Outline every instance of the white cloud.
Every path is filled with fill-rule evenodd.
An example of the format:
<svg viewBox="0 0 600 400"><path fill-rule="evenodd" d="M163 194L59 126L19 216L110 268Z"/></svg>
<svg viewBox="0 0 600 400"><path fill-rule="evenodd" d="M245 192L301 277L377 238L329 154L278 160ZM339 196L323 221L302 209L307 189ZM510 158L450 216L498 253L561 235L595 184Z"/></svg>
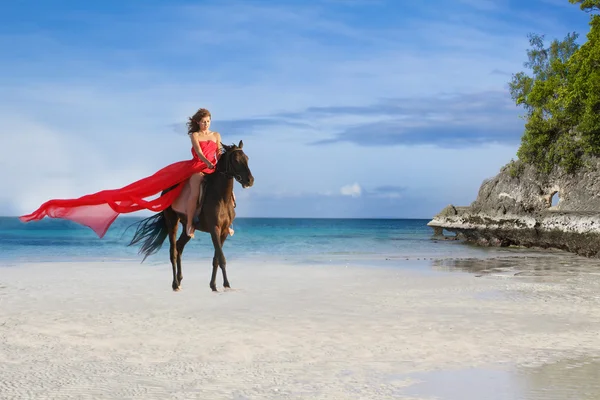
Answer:
<svg viewBox="0 0 600 400"><path fill-rule="evenodd" d="M362 193L362 189L360 185L358 183L354 183L354 184L344 186L340 189L340 193L345 196L358 197L360 197Z"/></svg>

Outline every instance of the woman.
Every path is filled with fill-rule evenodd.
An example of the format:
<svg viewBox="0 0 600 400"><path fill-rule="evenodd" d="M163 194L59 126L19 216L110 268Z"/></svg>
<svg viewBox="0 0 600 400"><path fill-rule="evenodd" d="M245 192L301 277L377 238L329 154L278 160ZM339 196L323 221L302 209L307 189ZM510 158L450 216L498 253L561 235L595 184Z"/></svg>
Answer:
<svg viewBox="0 0 600 400"><path fill-rule="evenodd" d="M194 156L204 163L210 170L214 170L215 166L206 157L204 151L212 152L212 142L216 143L216 152L214 158L216 161L220 157L221 147L221 139L219 133L210 131L211 115L209 111L205 109L200 109L194 116L189 119L188 126L188 131L192 144L193 151L195 151ZM188 197L186 207L187 222L186 231L187 235L193 238L194 234L193 222L196 210L200 210L202 203L202 185L205 173L212 173L204 170L193 173L189 180L189 183L191 191Z"/></svg>
<svg viewBox="0 0 600 400"><path fill-rule="evenodd" d="M145 209L155 212L159 212L171 206L181 194L186 182L189 181L192 194L187 202L186 213L188 219L186 233L193 237L192 222L199 196L200 186L205 174L213 174L220 152L221 142L219 133L209 131L211 115L207 109L200 109L188 121L188 132L192 141L192 159L171 164L163 168L152 175L132 183L120 189L106 190L74 199L55 199L47 201L31 214L19 217L22 222L40 220L45 217L66 219L91 228L101 239L114 221L121 213L129 213ZM153 200L143 200L176 185L175 188Z"/></svg>

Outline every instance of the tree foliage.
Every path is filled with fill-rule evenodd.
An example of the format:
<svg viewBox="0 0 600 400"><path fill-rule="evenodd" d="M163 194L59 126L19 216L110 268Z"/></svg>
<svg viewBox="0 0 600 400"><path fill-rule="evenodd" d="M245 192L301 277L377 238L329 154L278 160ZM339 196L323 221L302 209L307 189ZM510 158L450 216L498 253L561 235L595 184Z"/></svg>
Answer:
<svg viewBox="0 0 600 400"><path fill-rule="evenodd" d="M562 41L554 40L546 47L543 36L533 34L529 36L531 49L527 51L528 61L523 65L532 71L532 76L522 72L513 75L509 88L512 99L526 110L525 130L517 156L521 161L535 165L547 173L558 164L571 172L582 165L582 158L585 154L600 155L600 16L594 14L590 21L590 29L585 43L580 46L576 43L578 33L570 33ZM600 10L600 0L568 0L574 4L579 4L581 9L587 11Z"/></svg>
<svg viewBox="0 0 600 400"><path fill-rule="evenodd" d="M581 10L589 12L598 11L600 10L600 0L570 0L568 1L572 4L579 4Z"/></svg>

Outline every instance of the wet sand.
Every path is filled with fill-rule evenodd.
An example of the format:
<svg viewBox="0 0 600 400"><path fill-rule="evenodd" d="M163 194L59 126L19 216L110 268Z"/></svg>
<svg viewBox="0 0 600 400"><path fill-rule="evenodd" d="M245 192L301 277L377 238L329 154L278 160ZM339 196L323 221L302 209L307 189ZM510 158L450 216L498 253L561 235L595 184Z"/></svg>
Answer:
<svg viewBox="0 0 600 400"><path fill-rule="evenodd" d="M215 294L208 289L209 263L185 263L182 292L172 293L170 266L164 263L106 262L23 264L0 269L0 399L377 399L600 399L600 262L553 252L545 257L440 260L388 259L373 268L351 263L323 265L275 261L230 261L228 271L233 290Z"/></svg>

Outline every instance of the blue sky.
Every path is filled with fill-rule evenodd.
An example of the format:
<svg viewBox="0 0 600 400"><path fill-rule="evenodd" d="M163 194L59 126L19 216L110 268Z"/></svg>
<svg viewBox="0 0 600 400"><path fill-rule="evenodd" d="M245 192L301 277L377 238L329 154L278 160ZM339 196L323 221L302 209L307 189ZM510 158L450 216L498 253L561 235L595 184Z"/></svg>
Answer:
<svg viewBox="0 0 600 400"><path fill-rule="evenodd" d="M586 39L588 16L566 0L444 0L422 1L378 0L250 1L106 0L95 2L61 1L7 1L0 14L0 167L0 215L17 215L30 212L49 198L69 198L126 185L170 163L191 157L184 123L199 107L207 107L213 113L213 126L228 144L243 140L256 181L253 188L243 190L236 184L239 217L381 217L430 218L447 204L467 205L474 200L482 180L492 176L515 155L523 129L522 110L516 108L508 96L507 85L511 74L523 70L530 31L561 39L570 31L580 32L580 42Z"/></svg>

